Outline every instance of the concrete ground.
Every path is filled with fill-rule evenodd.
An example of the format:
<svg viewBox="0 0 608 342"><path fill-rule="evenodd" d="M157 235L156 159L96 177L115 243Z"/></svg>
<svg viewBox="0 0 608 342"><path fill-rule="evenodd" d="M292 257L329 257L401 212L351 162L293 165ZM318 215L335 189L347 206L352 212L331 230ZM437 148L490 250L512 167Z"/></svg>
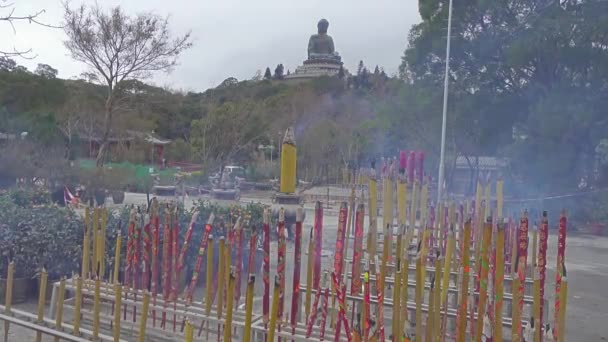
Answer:
<svg viewBox="0 0 608 342"><path fill-rule="evenodd" d="M603 341L608 339L608 294L605 287L608 282L608 237L576 235L567 236L566 253L566 261L569 282L566 341ZM322 269L332 269L338 220L335 209L327 211L324 216ZM552 229L550 233L547 261L548 267L545 295L549 303L549 317L552 324L554 293L554 285L556 262L556 230ZM312 204L305 205L307 213L303 228L301 280L305 284L306 276L306 248L314 217ZM294 255L293 243L287 243L287 272L285 302L285 311L287 315L291 306L293 265ZM9 341L32 341L35 334L22 328L11 326L9 337ZM256 296L254 300L255 311L262 312L262 294L263 284L261 274L256 277ZM277 243L271 242L271 288L276 270ZM253 195L243 193L241 201L248 202L261 202L270 204L269 200L257 193ZM141 204L145 202L145 195L135 194L128 194L125 203ZM36 312L36 301L15 306L32 312ZM190 205L196 199L191 197L186 200L186 205ZM240 303L245 302L244 285ZM352 254L352 243L348 246L350 255ZM52 341L49 337L42 341ZM4 330L1 324L0 330Z"/></svg>

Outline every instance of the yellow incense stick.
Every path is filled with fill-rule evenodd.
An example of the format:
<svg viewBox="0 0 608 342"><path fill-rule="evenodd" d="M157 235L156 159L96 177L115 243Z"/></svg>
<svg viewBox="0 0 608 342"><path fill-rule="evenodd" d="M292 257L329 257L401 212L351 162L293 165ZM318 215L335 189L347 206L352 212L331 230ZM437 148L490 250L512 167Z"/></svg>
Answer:
<svg viewBox="0 0 608 342"><path fill-rule="evenodd" d="M65 296L65 291L66 281L64 276L60 281L60 283L58 291L56 307L56 319L55 326L57 330L61 331L62 327L63 317L63 308ZM59 337L55 336L54 341L59 342Z"/></svg>
<svg viewBox="0 0 608 342"><path fill-rule="evenodd" d="M563 276L561 281L560 290L560 298L558 324L558 342L565 342L565 332L566 326L565 322L566 318L567 291L568 290L567 277Z"/></svg>
<svg viewBox="0 0 608 342"><path fill-rule="evenodd" d="M409 265L409 257L407 249L406 249L403 260L401 276L402 277L401 292L400 291L401 296L400 300L401 300L401 310L400 317L402 322L409 322L408 315L408 307L407 305L408 301L408 297Z"/></svg>
<svg viewBox="0 0 608 342"><path fill-rule="evenodd" d="M400 315L401 311L400 304L401 294L401 276L402 278L401 272L404 272L399 268L395 273L395 283L393 287L393 305L392 328L393 336L395 337L394 340L399 340L402 333L401 319Z"/></svg>
<svg viewBox="0 0 608 342"><path fill-rule="evenodd" d="M194 338L194 334L193 327L189 320L186 321L185 334L185 342L193 342Z"/></svg>
<svg viewBox="0 0 608 342"><path fill-rule="evenodd" d="M490 215L491 209L491 183L488 182L485 187L485 211L486 215Z"/></svg>
<svg viewBox="0 0 608 342"><path fill-rule="evenodd" d="M441 333L441 323L440 314L441 314L440 307L440 294L442 290L441 280L441 276L443 271L442 266L443 261L442 258L437 258L435 264L435 286L433 294L433 311L432 324L433 328L431 331L431 341L440 341ZM444 273L449 273L451 269L446 268Z"/></svg>
<svg viewBox="0 0 608 342"><path fill-rule="evenodd" d="M494 317L494 341L498 342L502 342L503 301L504 287L504 255L505 233L505 227L503 221L502 223L500 218L497 231L496 247L495 274L495 293L494 310L495 308Z"/></svg>
<svg viewBox="0 0 608 342"><path fill-rule="evenodd" d="M99 249L100 274L100 276L103 280L105 273L105 266L106 244L106 240L107 218L107 212L105 208L101 208L101 233L99 237L100 248Z"/></svg>
<svg viewBox="0 0 608 342"><path fill-rule="evenodd" d="M94 315L93 322L93 339L98 339L99 335L100 325L100 290L101 282L99 278L100 277L96 277L95 282L94 294L94 298L93 315Z"/></svg>
<svg viewBox="0 0 608 342"><path fill-rule="evenodd" d="M206 271L205 298L205 314L208 318L211 314L211 310L213 302L212 294L213 282L213 255L214 251L213 236L209 234ZM210 322L207 318L207 330L206 335L208 340L208 335L210 328Z"/></svg>
<svg viewBox="0 0 608 342"><path fill-rule="evenodd" d="M147 325L147 319L150 299L150 295L147 290L144 290L143 295L143 304L142 311L140 319L139 333L138 338L138 342L145 342L146 329Z"/></svg>
<svg viewBox="0 0 608 342"><path fill-rule="evenodd" d="M462 265L462 277L460 287L460 294L458 320L459 318L457 337L457 342L465 342L467 319L467 307L466 303L468 299L469 280L470 268L470 248L471 226L471 220L470 218L465 222L463 236Z"/></svg>
<svg viewBox="0 0 608 342"><path fill-rule="evenodd" d="M479 299L477 307L477 317L475 333L475 341L480 341L483 328L483 318L485 318L487 297L487 284L489 269L488 253L490 248L492 233L492 220L489 216L484 226L483 240L480 251L481 255L480 256L481 266Z"/></svg>
<svg viewBox="0 0 608 342"><path fill-rule="evenodd" d="M226 316L224 328L224 341L231 341L232 331L232 324L233 308L235 281L235 269L231 268L229 276L229 281L227 295L226 312Z"/></svg>
<svg viewBox="0 0 608 342"><path fill-rule="evenodd" d="M122 305L121 306L122 296L122 286L118 283L114 283L115 302L114 311L113 334L114 342L120 342L121 311Z"/></svg>
<svg viewBox="0 0 608 342"><path fill-rule="evenodd" d="M121 232L119 231L117 235L116 242L115 251L114 264L114 268L113 279L115 284L119 284L120 259L121 251L121 245L122 241Z"/></svg>
<svg viewBox="0 0 608 342"><path fill-rule="evenodd" d="M512 313L511 339L511 341L516 342L521 342L521 337L519 334L519 327L521 323L521 315L519 307L520 297L520 293L519 289L520 285L520 281L519 277L515 271L511 273L512 279L512 294L513 298L511 303Z"/></svg>
<svg viewBox="0 0 608 342"><path fill-rule="evenodd" d="M416 329L415 327L416 335L416 342L422 342L422 303L424 287L424 282L422 276L422 257L418 255L416 262L416 287L415 300L416 310L415 315Z"/></svg>
<svg viewBox="0 0 608 342"><path fill-rule="evenodd" d="M542 328L540 325L540 300L541 302L540 293L540 273L538 267L534 267L533 272L533 311L532 316L534 320L534 333L533 342L541 342L541 337Z"/></svg>
<svg viewBox="0 0 608 342"><path fill-rule="evenodd" d="M532 257L530 261L530 265L532 269L532 271L537 264L538 266L537 259L538 237L538 227L535 225L533 228L533 236L532 253Z"/></svg>
<svg viewBox="0 0 608 342"><path fill-rule="evenodd" d="M46 291L48 276L48 274L45 268L43 268L40 274L40 282L39 297L37 317L37 323L43 323L44 317L44 312L46 297ZM37 331L36 336L36 342L40 342L42 337L41 331Z"/></svg>
<svg viewBox="0 0 608 342"><path fill-rule="evenodd" d="M250 273L247 288L245 314L244 337L243 341L251 341L251 327L252 321L253 299L254 293L255 275Z"/></svg>
<svg viewBox="0 0 608 342"><path fill-rule="evenodd" d="M7 315L11 315L12 297L14 279L14 275L15 265L13 261L10 261L8 266L7 275L5 294L5 312ZM4 323L4 341L7 342L8 338L10 324L7 320Z"/></svg>
<svg viewBox="0 0 608 342"><path fill-rule="evenodd" d="M394 198L393 183L389 177L383 179L383 208L382 227L387 228L385 232L387 238L383 239L388 245L388 258L392 253L392 240L393 226L394 204Z"/></svg>
<svg viewBox="0 0 608 342"><path fill-rule="evenodd" d="M219 264L218 279L217 300L217 316L220 321L222 319L223 311L223 298L224 288L225 270L226 266L225 259L226 252L225 251L225 238L220 236L219 245Z"/></svg>
<svg viewBox="0 0 608 342"><path fill-rule="evenodd" d="M90 252L90 218L89 207L86 207L85 210L84 228L83 249L82 263L81 276L82 278L86 278L90 268L89 264Z"/></svg>
<svg viewBox="0 0 608 342"><path fill-rule="evenodd" d="M401 227L405 227L407 223L407 185L405 181L401 179L398 183L397 188L397 200L398 222Z"/></svg>
<svg viewBox="0 0 608 342"><path fill-rule="evenodd" d="M93 210L93 257L92 261L93 261L91 266L92 268L92 274L97 274L98 268L98 251L99 245L98 238L99 210L95 207Z"/></svg>
<svg viewBox="0 0 608 342"><path fill-rule="evenodd" d="M367 243L367 250L369 254L373 259L377 254L377 203L377 183L376 178L370 177L369 182L369 191L370 195L369 200L369 218L370 222Z"/></svg>
<svg viewBox="0 0 608 342"><path fill-rule="evenodd" d="M504 204L503 195L503 190L504 182L500 177L497 181L496 186L497 207L497 217L502 218L503 216L503 202Z"/></svg>
<svg viewBox="0 0 608 342"><path fill-rule="evenodd" d="M278 276L275 276L275 280L273 292L272 304L270 316L270 320L268 330L268 337L267 341L274 342L274 339L277 322L278 311L280 291L280 281Z"/></svg>
<svg viewBox="0 0 608 342"><path fill-rule="evenodd" d="M75 304L74 305L74 314L73 335L80 336L81 313L82 301L82 297L83 277L77 277L76 282Z"/></svg>

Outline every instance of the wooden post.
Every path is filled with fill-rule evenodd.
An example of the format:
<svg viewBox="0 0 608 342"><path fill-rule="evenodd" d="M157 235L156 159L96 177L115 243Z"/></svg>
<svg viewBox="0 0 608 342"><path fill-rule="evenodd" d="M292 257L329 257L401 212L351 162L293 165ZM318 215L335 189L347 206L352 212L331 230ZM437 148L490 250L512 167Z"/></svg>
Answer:
<svg viewBox="0 0 608 342"><path fill-rule="evenodd" d="M63 315L63 307L65 296L65 288L66 282L65 277L62 277L60 281L60 285L59 285L56 310L56 320L55 325L56 329L61 331L62 327ZM54 339L55 342L59 342L59 337L56 336Z"/></svg>
<svg viewBox="0 0 608 342"><path fill-rule="evenodd" d="M40 282L39 297L37 317L37 323L44 323L44 311L46 299L46 291L48 276L47 270L43 267L43 268L40 274ZM37 331L36 336L36 342L41 342L42 334L40 331Z"/></svg>
<svg viewBox="0 0 608 342"><path fill-rule="evenodd" d="M96 277L95 282L94 294L93 319L93 339L98 339L99 335L100 325L100 288L101 282L99 278L100 277Z"/></svg>
<svg viewBox="0 0 608 342"><path fill-rule="evenodd" d="M244 335L243 342L251 341L251 327L252 321L253 299L254 293L255 275L250 273L248 280L246 299L245 316Z"/></svg>
<svg viewBox="0 0 608 342"><path fill-rule="evenodd" d="M7 315L11 315L12 297L14 278L15 263L11 260L9 263L7 273L5 292L5 312ZM4 342L8 341L9 328L10 324L7 320L4 323Z"/></svg>
<svg viewBox="0 0 608 342"><path fill-rule="evenodd" d="M227 295L226 310L226 317L224 327L224 341L232 341L232 324L234 295L235 281L235 269L231 267L229 274L229 279Z"/></svg>
<svg viewBox="0 0 608 342"><path fill-rule="evenodd" d="M488 217L484 227L483 241L480 250L481 254L479 260L481 261L480 282L480 287L477 311L477 318L475 332L475 341L481 341L481 338L483 330L483 318L485 318L487 297L487 284L489 269L489 262L488 253L491 245L492 229L492 218Z"/></svg>
<svg viewBox="0 0 608 342"><path fill-rule="evenodd" d="M273 288L272 306L270 316L269 326L267 331L268 335L267 342L274 342L275 330L276 330L277 322L278 311L280 291L280 281L278 276L275 276L274 289Z"/></svg>
<svg viewBox="0 0 608 342"><path fill-rule="evenodd" d="M76 277L76 291L75 296L74 313L73 334L80 337L81 314L82 301L82 297L83 277ZM120 312L120 305L118 305L118 309Z"/></svg>
<svg viewBox="0 0 608 342"><path fill-rule="evenodd" d="M114 266L113 279L115 284L119 284L120 261L122 239L121 232L119 231L117 235L116 242L115 253L114 262Z"/></svg>
<svg viewBox="0 0 608 342"><path fill-rule="evenodd" d="M122 290L122 286L118 283L114 283L115 300L114 315L113 330L113 334L114 342L120 342L121 322L121 312Z"/></svg>
<svg viewBox="0 0 608 342"><path fill-rule="evenodd" d="M139 333L138 338L138 342L145 342L146 329L147 325L147 319L149 306L150 296L147 290L144 290L143 295L143 305L140 320Z"/></svg>
<svg viewBox="0 0 608 342"><path fill-rule="evenodd" d="M503 301L504 287L504 262L505 260L504 256L505 246L505 226L503 221L502 223L502 218L499 218L496 243L496 258L495 281L495 297L494 310L495 308L494 317L494 326L493 337L495 342L502 342Z"/></svg>

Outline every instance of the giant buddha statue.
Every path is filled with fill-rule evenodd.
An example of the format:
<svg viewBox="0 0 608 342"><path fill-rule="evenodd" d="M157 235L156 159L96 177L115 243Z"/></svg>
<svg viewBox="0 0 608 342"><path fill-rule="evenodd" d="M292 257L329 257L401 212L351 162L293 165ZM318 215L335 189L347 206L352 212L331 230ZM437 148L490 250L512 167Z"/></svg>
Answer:
<svg viewBox="0 0 608 342"><path fill-rule="evenodd" d="M308 60L303 64L323 63L338 64L342 64L340 55L335 50L334 43L332 37L327 34L329 23L326 19L321 19L318 23L318 34L312 35L309 40L308 51Z"/></svg>

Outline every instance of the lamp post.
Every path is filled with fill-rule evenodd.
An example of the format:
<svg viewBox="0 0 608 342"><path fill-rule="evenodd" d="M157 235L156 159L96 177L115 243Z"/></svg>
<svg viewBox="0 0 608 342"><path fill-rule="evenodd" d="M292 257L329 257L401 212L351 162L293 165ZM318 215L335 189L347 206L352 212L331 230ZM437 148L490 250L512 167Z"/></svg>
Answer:
<svg viewBox="0 0 608 342"><path fill-rule="evenodd" d="M437 204L441 203L442 197L444 178L444 167L445 151L446 129L447 113L448 97L449 75L450 48L451 36L451 28L452 12L453 0L449 0L448 19L447 43L446 52L445 73L444 84L443 109L442 123L441 140L440 160L438 182L438 187Z"/></svg>

